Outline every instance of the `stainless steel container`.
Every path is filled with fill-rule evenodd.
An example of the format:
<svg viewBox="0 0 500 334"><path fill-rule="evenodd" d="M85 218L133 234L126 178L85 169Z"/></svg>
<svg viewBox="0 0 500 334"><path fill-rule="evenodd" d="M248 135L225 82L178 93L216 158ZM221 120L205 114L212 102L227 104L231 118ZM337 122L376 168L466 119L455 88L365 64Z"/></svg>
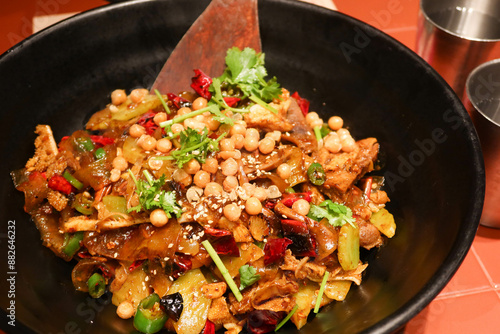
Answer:
<svg viewBox="0 0 500 334"><path fill-rule="evenodd" d="M466 94L464 100L465 105L474 123L480 139L485 163L486 183L485 200L480 224L491 227L500 228L500 58L486 63L478 67L472 71L466 83Z"/></svg>
<svg viewBox="0 0 500 334"><path fill-rule="evenodd" d="M489 60L500 58L500 0L421 0L418 25L416 52L424 59L447 81L459 97L463 97L465 84L468 74L477 66Z"/></svg>

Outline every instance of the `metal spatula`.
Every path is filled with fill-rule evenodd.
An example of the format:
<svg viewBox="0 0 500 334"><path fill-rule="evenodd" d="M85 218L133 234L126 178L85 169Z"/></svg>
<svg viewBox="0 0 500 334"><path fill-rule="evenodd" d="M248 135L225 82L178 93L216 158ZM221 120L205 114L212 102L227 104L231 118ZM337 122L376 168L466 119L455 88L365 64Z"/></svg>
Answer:
<svg viewBox="0 0 500 334"><path fill-rule="evenodd" d="M216 77L223 73L225 66L225 58L227 49L236 46L240 48L249 47L261 52L261 45L258 21L257 0L213 0L185 34L172 53L153 84L151 90L157 89L163 93L170 92L177 93L187 89L190 85L194 69L200 69L211 77Z"/></svg>

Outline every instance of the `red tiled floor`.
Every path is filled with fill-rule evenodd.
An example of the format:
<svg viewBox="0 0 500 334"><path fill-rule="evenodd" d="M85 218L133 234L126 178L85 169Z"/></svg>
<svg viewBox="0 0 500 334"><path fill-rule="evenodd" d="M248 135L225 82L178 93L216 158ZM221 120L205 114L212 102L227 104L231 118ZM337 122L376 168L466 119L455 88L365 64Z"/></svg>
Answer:
<svg viewBox="0 0 500 334"><path fill-rule="evenodd" d="M480 227L471 249L460 268L449 283L433 302L406 326L405 334L414 334L500 333L500 230ZM419 0L373 0L369 1L353 0L333 0L338 8L342 12L366 22L382 30L412 49L415 49Z"/></svg>
<svg viewBox="0 0 500 334"><path fill-rule="evenodd" d="M32 34L32 20L34 16L50 15L63 13L78 12L104 5L109 3L103 0L87 0L83 1L69 0L21 0L17 1L3 0L0 3L0 55L22 40L28 37Z"/></svg>
<svg viewBox="0 0 500 334"><path fill-rule="evenodd" d="M481 227L478 232L474 244L474 248L488 275L493 288L500 289L500 230L493 229L485 227Z"/></svg>
<svg viewBox="0 0 500 334"><path fill-rule="evenodd" d="M416 35L416 27L419 0L372 0L368 1L356 0L333 0L340 12L347 14L365 22L385 32L400 41L407 46L413 49Z"/></svg>
<svg viewBox="0 0 500 334"><path fill-rule="evenodd" d="M406 326L405 334L437 334L452 333L456 334L463 333L498 333L498 322L491 319L497 319L500 314L500 301L498 295L493 291L489 291L480 293L458 297L439 299L434 301Z"/></svg>
<svg viewBox="0 0 500 334"><path fill-rule="evenodd" d="M491 290L491 287L489 279L483 271L482 267L473 251L469 251L461 266L461 268L439 295L437 298L450 298L448 297L463 295L475 293L483 291Z"/></svg>

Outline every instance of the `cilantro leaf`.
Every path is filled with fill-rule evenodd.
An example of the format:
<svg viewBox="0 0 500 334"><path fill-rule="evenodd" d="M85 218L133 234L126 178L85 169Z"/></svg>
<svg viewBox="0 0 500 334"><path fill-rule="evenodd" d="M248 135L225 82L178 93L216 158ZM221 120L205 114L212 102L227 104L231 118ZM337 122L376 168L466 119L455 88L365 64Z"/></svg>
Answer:
<svg viewBox="0 0 500 334"><path fill-rule="evenodd" d="M331 200L324 200L319 206L315 205L310 205L310 210L307 216L312 219L320 222L323 218L327 218L329 223L334 226L341 226L347 223L353 225L355 218L352 217L352 213L351 209L344 205L332 202Z"/></svg>
<svg viewBox="0 0 500 334"><path fill-rule="evenodd" d="M247 48L241 50L236 47L228 49L226 57L226 68L222 76L218 78L221 82L225 82L232 86L236 86L247 96L254 96L266 102L271 102L274 98L278 98L281 93L281 89L275 77L266 82L264 79L267 75L267 71L264 65L264 59L265 57L263 53L256 53L255 49Z"/></svg>
<svg viewBox="0 0 500 334"><path fill-rule="evenodd" d="M240 280L240 285L239 290L242 291L242 290L258 281L261 277L260 275L256 274L257 270L252 266L247 265L243 265L243 266L239 268Z"/></svg>
<svg viewBox="0 0 500 334"><path fill-rule="evenodd" d="M165 183L165 176L163 175L158 179L156 181L146 169L142 172L147 180L137 180L131 171L129 172L136 186L136 192L139 196L139 205L133 207L128 210L130 212L134 211L138 212L142 210L151 210L159 208L164 210L168 217L171 218L171 214L173 214L178 218L182 215L182 210L177 202L175 193L172 191L166 191L162 189Z"/></svg>
<svg viewBox="0 0 500 334"><path fill-rule="evenodd" d="M174 151L172 151L170 155L175 159L179 168L189 161L194 158L201 164L205 162L207 155L211 152L216 152L219 150L218 143L225 135L225 133L215 140L208 137L208 129L205 127L201 134L192 128L188 128L180 133L180 139L181 149Z"/></svg>

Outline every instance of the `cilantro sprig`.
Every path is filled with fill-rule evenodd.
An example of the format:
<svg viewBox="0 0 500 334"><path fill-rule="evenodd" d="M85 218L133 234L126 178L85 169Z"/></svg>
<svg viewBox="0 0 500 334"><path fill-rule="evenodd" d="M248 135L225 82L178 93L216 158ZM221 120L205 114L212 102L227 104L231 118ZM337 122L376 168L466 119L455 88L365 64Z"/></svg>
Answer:
<svg viewBox="0 0 500 334"><path fill-rule="evenodd" d="M330 200L326 200L318 205L311 205L309 210L308 217L317 221L321 221L323 218L327 218L329 223L334 226L342 226L347 223L351 224L354 228L355 217L354 219L352 215L352 210L348 207L339 203L335 203Z"/></svg>
<svg viewBox="0 0 500 334"><path fill-rule="evenodd" d="M241 50L236 47L228 49L226 57L226 68L222 76L218 78L221 82L226 82L231 85L238 86L243 93L247 96L254 96L266 102L270 102L281 94L281 88L275 77L267 81L263 79L267 76L267 71L264 65L265 61L265 57L263 53L256 53L255 49L247 48Z"/></svg>
<svg viewBox="0 0 500 334"><path fill-rule="evenodd" d="M274 77L267 81L264 79L267 75L267 71L264 65L264 53L257 53L254 49L248 48L241 50L236 47L228 49L226 57L226 68L223 74L218 78L214 78L211 86L211 90L216 95L211 99L215 102L224 107L225 103L219 93L222 84L237 88L251 101L258 104L271 111L277 114L277 110L268 104L274 99L279 97L282 91L276 77ZM232 111L241 112L240 109L231 108Z"/></svg>
<svg viewBox="0 0 500 334"><path fill-rule="evenodd" d="M146 170L143 171L146 180L140 179L138 181L130 170L128 171L136 186L136 192L139 196L139 205L133 207L128 210L130 212L134 211L138 212L142 210L150 210L158 208L163 209L170 219L173 213L177 218L181 216L182 212L182 209L177 202L175 192L171 191L166 191L162 189L165 183L165 176L163 175L158 179L155 180L151 174Z"/></svg>
<svg viewBox="0 0 500 334"><path fill-rule="evenodd" d="M225 137L227 133L223 133L216 139L208 138L208 129L204 128L201 134L191 128L188 128L181 132L179 140L181 147L177 150L171 151L170 155L156 157L156 159L163 160L175 160L179 168L182 168L184 164L188 162L192 159L196 159L201 165L205 162L207 157L210 152L216 152L220 150L218 144L221 139Z"/></svg>
<svg viewBox="0 0 500 334"><path fill-rule="evenodd" d="M261 276L258 274L256 274L257 271L255 267L246 264L239 268L240 280L240 285L239 290L242 291L242 290L260 280Z"/></svg>
<svg viewBox="0 0 500 334"><path fill-rule="evenodd" d="M214 115L214 119L220 122L220 123L232 125L234 124L234 120L227 116L221 112L217 105L212 104L204 108L193 111L166 121L161 122L159 125L164 128L170 128L173 124L180 123L187 119L203 114L208 111Z"/></svg>

